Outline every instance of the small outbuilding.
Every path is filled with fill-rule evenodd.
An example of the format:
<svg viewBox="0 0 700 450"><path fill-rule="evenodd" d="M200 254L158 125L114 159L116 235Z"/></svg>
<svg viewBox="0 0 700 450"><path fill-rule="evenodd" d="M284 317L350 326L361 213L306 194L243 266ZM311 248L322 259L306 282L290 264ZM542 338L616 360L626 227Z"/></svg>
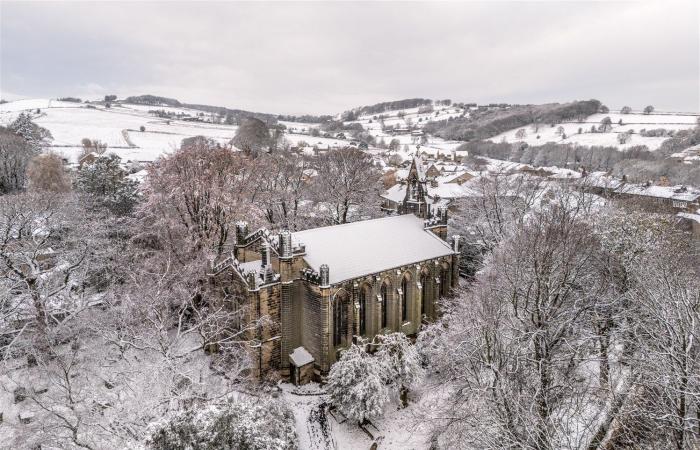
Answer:
<svg viewBox="0 0 700 450"><path fill-rule="evenodd" d="M303 347L298 347L289 355L290 363L290 369L291 380L293 384L298 385L306 384L313 380L314 374L314 364L315 360L311 354Z"/></svg>

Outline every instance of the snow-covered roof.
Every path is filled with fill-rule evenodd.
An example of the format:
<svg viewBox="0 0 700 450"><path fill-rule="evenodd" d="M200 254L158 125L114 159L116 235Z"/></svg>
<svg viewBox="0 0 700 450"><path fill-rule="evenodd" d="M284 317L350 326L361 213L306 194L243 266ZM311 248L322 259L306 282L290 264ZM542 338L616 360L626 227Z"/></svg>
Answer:
<svg viewBox="0 0 700 450"><path fill-rule="evenodd" d="M461 184L445 182L444 179L447 177L437 177L436 181L439 182L437 186L427 185L427 193L429 198L439 197L443 199L452 199L468 197L476 197L482 195L473 187L475 178ZM401 203L405 197L406 189L406 184L397 184L388 189L381 197L390 201Z"/></svg>
<svg viewBox="0 0 700 450"><path fill-rule="evenodd" d="M620 192L635 195L659 198L665 198L674 200L691 202L700 199L700 192L692 188L688 188L684 186L657 186L653 185L649 186L641 185L632 185L628 184L617 190Z"/></svg>
<svg viewBox="0 0 700 450"><path fill-rule="evenodd" d="M597 187L611 189L616 189L624 184L622 180L611 176L605 172L592 172L581 178L582 183L586 186Z"/></svg>
<svg viewBox="0 0 700 450"><path fill-rule="evenodd" d="M479 192L469 187L469 183L458 184L456 183L439 183L437 187L428 186L428 195L432 197L449 198L449 199L480 196Z"/></svg>
<svg viewBox="0 0 700 450"><path fill-rule="evenodd" d="M318 272L323 264L329 265L329 280L332 284L402 266L453 254L451 247L431 232L424 229L424 221L416 216L408 214L307 230L293 233L293 240L306 246L305 262L313 269Z"/></svg>
<svg viewBox="0 0 700 450"><path fill-rule="evenodd" d="M301 367L308 364L312 363L315 361L312 355L303 347L297 347L289 356L293 364L297 367Z"/></svg>
<svg viewBox="0 0 700 450"><path fill-rule="evenodd" d="M425 169L422 162L419 158L415 157L414 158L413 162L416 168L417 172L418 179L421 181L425 181L426 177Z"/></svg>
<svg viewBox="0 0 700 450"><path fill-rule="evenodd" d="M381 196L386 199L394 202L399 203L403 201L405 197L406 188L405 185L397 184L387 190L387 191Z"/></svg>
<svg viewBox="0 0 700 450"><path fill-rule="evenodd" d="M148 174L147 170L144 169L127 176L127 178L138 182L140 183L144 181Z"/></svg>
<svg viewBox="0 0 700 450"><path fill-rule="evenodd" d="M681 212L676 215L679 217L696 222L700 225L700 213L696 214L690 213Z"/></svg>

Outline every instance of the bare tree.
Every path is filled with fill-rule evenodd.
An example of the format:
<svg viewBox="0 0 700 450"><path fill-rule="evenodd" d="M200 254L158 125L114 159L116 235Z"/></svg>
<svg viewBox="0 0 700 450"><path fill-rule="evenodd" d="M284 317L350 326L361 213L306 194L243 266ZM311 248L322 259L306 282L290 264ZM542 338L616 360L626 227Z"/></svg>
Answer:
<svg viewBox="0 0 700 450"><path fill-rule="evenodd" d="M85 261L90 251L89 233L85 231L75 219L76 206L72 197L50 196L34 193L0 196L0 280L9 296L4 300L3 311L4 317L3 334L11 337L3 351L6 355L13 351L13 344L26 337L36 338L39 351L47 350L54 337L50 329L72 320L75 312L86 307L82 284L86 269Z"/></svg>
<svg viewBox="0 0 700 450"><path fill-rule="evenodd" d="M37 150L33 148L31 144L20 136L7 129L0 127L0 194L18 191L24 189L26 184L26 173L30 160L37 154Z"/></svg>
<svg viewBox="0 0 700 450"><path fill-rule="evenodd" d="M637 417L649 420L655 425L657 430L651 438L659 444L681 450L695 448L700 440L700 280L698 250L687 243L687 236L668 229L664 237L653 250L635 265L632 274L635 284L630 293L634 300L630 303L636 313L634 327L639 348L634 357L633 369L637 376L636 388L639 396L647 397L646 407L638 412Z"/></svg>
<svg viewBox="0 0 700 450"><path fill-rule="evenodd" d="M46 153L32 159L27 170L30 187L37 190L57 192L66 192L70 190L71 186L71 182L69 175L64 166L61 157L53 153Z"/></svg>
<svg viewBox="0 0 700 450"><path fill-rule="evenodd" d="M310 199L310 179L313 174L312 164L309 158L302 156L297 156L287 152L282 152L269 155L264 155L255 161L256 180L254 184L253 202L264 205L266 219L271 226L278 226L292 230L296 230L302 227L303 219L301 212L303 200Z"/></svg>
<svg viewBox="0 0 700 450"><path fill-rule="evenodd" d="M315 162L317 175L314 179L314 189L316 201L330 223L347 223L351 217L358 218L370 216L379 213L380 172L374 167L371 156L364 152L357 149L350 149L334 150L319 156Z"/></svg>
<svg viewBox="0 0 700 450"><path fill-rule="evenodd" d="M141 208L141 215L152 223L158 231L158 240L162 241L176 254L185 260L200 251L212 252L211 256L220 255L229 241L230 230L235 219L245 219L254 222L250 198L252 174L250 160L226 147L211 147L201 142L196 142L158 160L148 168L149 174L144 187L148 198Z"/></svg>
<svg viewBox="0 0 700 450"><path fill-rule="evenodd" d="M535 211L516 230L514 234L500 243L477 278L472 290L454 302L445 304L445 317L432 331L435 335L429 356L431 365L438 370L440 382L452 385L450 399L435 426L435 437L442 446L453 448L515 447L520 448L569 448L581 446L595 421L588 413L598 401L588 379L577 377L589 352L588 334L591 313L595 307L600 289L594 257L599 248L591 237L591 230L584 222L586 206L575 201L577 194L562 196L541 210Z"/></svg>

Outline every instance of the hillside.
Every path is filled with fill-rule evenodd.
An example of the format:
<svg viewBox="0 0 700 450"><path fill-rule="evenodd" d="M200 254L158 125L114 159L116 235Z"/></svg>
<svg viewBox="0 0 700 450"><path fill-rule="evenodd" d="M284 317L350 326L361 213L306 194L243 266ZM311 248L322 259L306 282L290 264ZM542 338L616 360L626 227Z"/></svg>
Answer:
<svg viewBox="0 0 700 450"><path fill-rule="evenodd" d="M178 147L184 138L200 135L213 139L223 144L229 142L235 134L236 126L203 122L208 118L200 111L183 107L159 107L158 110L166 110L174 114L179 114L182 120L160 118L150 113L152 106L123 103L117 103L108 108L103 105L97 105L56 101L47 99L18 100L0 105L0 125L6 125L16 118L19 113L25 111L31 113L35 123L49 130L54 138L49 149L75 163L81 151L81 142L83 138L96 139L108 145L108 150L117 154L124 160L151 161L163 153ZM195 119L199 121L189 121L184 118ZM145 131L140 131L141 127L145 127Z"/></svg>
<svg viewBox="0 0 700 450"><path fill-rule="evenodd" d="M577 101L561 104L528 105L524 106L518 105L494 108L474 108L468 116L443 120L433 120L424 127L425 131L445 139L453 139L466 141L491 138L504 131L533 124L554 124L574 120L581 120L599 111L601 104L598 100L589 100L587 101Z"/></svg>
<svg viewBox="0 0 700 450"><path fill-rule="evenodd" d="M665 113L645 114L638 112L623 114L618 111L612 111L606 114L598 113L590 115L581 121L564 121L553 126L546 124L536 127L531 124L512 128L490 138L494 142L523 142L529 145L540 145L549 142L590 146L613 146L622 149L626 149L634 146L645 145L651 150L657 150L669 136L668 132L672 133L678 130L689 129L695 126L700 115L688 113ZM611 119L610 129L604 132L598 131L602 120L607 117ZM620 143L618 139L620 133L630 133L625 143ZM524 129L524 136L515 137L520 129ZM645 135L643 134L658 134L658 136ZM590 130L595 126L596 132ZM659 131L654 130L666 130L666 133ZM563 128L564 136L560 133Z"/></svg>

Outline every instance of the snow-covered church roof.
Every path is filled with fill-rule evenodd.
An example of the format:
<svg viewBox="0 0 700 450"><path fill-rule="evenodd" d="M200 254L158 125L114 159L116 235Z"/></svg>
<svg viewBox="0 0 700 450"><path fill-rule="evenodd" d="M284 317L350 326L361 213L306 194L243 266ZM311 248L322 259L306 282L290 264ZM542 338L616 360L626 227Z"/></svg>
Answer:
<svg viewBox="0 0 700 450"><path fill-rule="evenodd" d="M351 279L419 262L453 254L452 248L437 236L424 228L424 221L414 215L408 214L307 230L293 233L293 241L305 244L306 253L305 260L310 267L318 272L323 264L329 265L329 283L334 284Z"/></svg>

